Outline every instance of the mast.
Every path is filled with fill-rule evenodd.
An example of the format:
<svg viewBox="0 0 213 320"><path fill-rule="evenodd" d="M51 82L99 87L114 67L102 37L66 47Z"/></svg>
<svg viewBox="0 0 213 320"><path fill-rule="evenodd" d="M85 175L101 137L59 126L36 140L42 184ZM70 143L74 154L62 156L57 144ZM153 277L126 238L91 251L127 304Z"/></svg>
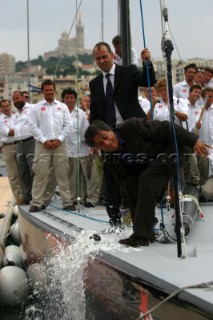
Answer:
<svg viewBox="0 0 213 320"><path fill-rule="evenodd" d="M27 49L28 65L28 86L30 86L30 44L29 29L29 0L27 0Z"/></svg>
<svg viewBox="0 0 213 320"><path fill-rule="evenodd" d="M104 39L104 0L101 0L101 40L103 43Z"/></svg>
<svg viewBox="0 0 213 320"><path fill-rule="evenodd" d="M122 63L123 65L127 65L131 64L131 42L130 23L130 15L129 4L129 0L118 0L118 17L120 33L122 41Z"/></svg>

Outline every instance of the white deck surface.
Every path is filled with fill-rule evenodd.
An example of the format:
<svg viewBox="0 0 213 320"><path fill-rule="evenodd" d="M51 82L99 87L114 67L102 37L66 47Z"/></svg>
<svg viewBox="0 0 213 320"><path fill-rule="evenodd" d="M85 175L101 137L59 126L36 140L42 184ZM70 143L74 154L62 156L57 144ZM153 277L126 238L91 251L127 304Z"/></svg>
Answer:
<svg viewBox="0 0 213 320"><path fill-rule="evenodd" d="M108 244L114 243L111 250L107 250L108 253L116 257L137 268L139 276L141 270L145 271L155 278L157 286L162 280L178 288L201 283L213 281L213 205L209 203L200 207L205 217L202 219L198 218L194 223L193 227L189 234L185 239L187 258L177 258L177 242L167 244L156 242L148 247L130 248L118 244L118 240L129 236L132 232L131 228L126 228L120 232L110 233L111 229L109 227L107 214L104 207L99 207L88 209L82 209L78 212L71 212L67 213L60 209L60 204L57 200L53 205L47 208L46 211L29 214L55 228L60 228L64 232L76 237L77 232L69 226L64 225L63 221L66 221L76 226L85 230L91 235L94 233L100 234L101 238L99 245L102 251L102 243ZM213 308L213 288L205 289L191 289L187 291L193 295L211 303ZM174 210L172 208L169 212L165 211L164 219L167 231L175 238L174 227L172 217ZM159 209L156 209L156 215L160 221L161 218ZM48 216L48 213L58 218L55 220ZM63 219L60 226L57 219ZM23 208L28 211L28 206ZM158 239L162 239L161 235Z"/></svg>

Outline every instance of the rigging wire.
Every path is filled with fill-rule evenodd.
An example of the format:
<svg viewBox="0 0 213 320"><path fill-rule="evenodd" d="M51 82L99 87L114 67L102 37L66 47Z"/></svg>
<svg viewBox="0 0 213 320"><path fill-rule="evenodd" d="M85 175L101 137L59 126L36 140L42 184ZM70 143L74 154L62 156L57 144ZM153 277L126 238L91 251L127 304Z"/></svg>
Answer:
<svg viewBox="0 0 213 320"><path fill-rule="evenodd" d="M58 69L62 56L63 53L67 44L67 42L71 33L73 27L77 19L77 16L83 1L84 0L80 0L82 1L80 2L78 7L77 7L75 16L74 17L73 21L69 30L69 34L68 32L67 37L63 47L62 48L60 53L59 56L55 71L54 70L53 79L54 79L56 75Z"/></svg>
<svg viewBox="0 0 213 320"><path fill-rule="evenodd" d="M78 65L79 57L79 45L78 32L77 32L76 43L77 50L76 51L76 60L77 64L76 69L76 82L77 102L77 173L76 171L77 177L76 181L77 189L76 187L77 193L77 201L78 211L80 211L79 207L81 198L81 183L80 179L81 175L80 172L81 168L80 161L80 152L81 136L79 118L79 105L78 88L79 86L78 81L79 69ZM76 30L77 30L78 22L78 12L80 7L78 7L78 0L76 0L76 20L75 18L76 24ZM80 5L82 2L82 0L81 1ZM75 111L75 106L74 109Z"/></svg>
<svg viewBox="0 0 213 320"><path fill-rule="evenodd" d="M148 87L149 93L150 105L151 118L153 119L153 109L152 102L151 87L150 83L149 70L148 61L146 58L146 69L147 77ZM146 48L145 31L144 22L143 9L142 4L142 0L140 0L140 8L141 18L142 28L142 32L144 48Z"/></svg>
<svg viewBox="0 0 213 320"><path fill-rule="evenodd" d="M147 319L146 318L147 316L156 310L168 301L172 299L175 296L185 290L192 289L198 289L213 288L213 281L210 281L210 282L195 284L196 285L191 285L187 286L177 289L167 297L156 305L141 316L136 319L137 320Z"/></svg>
<svg viewBox="0 0 213 320"><path fill-rule="evenodd" d="M168 22L168 24L169 30L174 44L177 52L182 65L184 64L183 61L183 59L182 59L178 48L174 37L172 33L171 27L170 26Z"/></svg>

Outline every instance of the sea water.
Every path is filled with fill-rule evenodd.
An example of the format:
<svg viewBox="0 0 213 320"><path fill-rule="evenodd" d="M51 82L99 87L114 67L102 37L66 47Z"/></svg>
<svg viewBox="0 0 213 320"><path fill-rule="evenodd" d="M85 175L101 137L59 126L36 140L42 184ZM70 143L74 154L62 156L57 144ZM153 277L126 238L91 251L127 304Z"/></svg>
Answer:
<svg viewBox="0 0 213 320"><path fill-rule="evenodd" d="M95 257L99 251L111 252L114 250L129 250L119 244L118 240L131 234L130 228L125 229L127 230L118 231L109 229L100 235L101 239L100 241L94 240L94 234L98 234L94 231L82 231L78 236L73 244L66 248L61 245L59 252L52 258L36 266L39 277L31 280L33 286L32 290L32 294L29 298L28 304L22 312L21 317L16 319L35 320L85 320L85 301L84 278L84 271L88 262L95 258ZM90 320L94 317L91 315Z"/></svg>

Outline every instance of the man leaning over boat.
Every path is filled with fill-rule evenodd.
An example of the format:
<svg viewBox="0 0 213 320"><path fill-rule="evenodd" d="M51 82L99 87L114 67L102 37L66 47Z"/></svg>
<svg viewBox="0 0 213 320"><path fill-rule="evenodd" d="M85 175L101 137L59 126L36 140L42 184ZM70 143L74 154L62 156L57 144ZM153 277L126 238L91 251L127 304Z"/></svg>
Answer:
<svg viewBox="0 0 213 320"><path fill-rule="evenodd" d="M113 130L104 122L97 120L86 129L85 138L89 146L98 148L104 151L103 156L103 160L110 170L125 193L131 211L133 224L133 233L129 238L118 241L122 244L133 247L146 246L155 241L155 237L153 231L153 227L155 215L155 205L160 201L163 196L169 180L173 175L177 158L173 151L173 146L171 138L171 129L169 121L150 121L138 118L132 118L119 125ZM180 155L184 155L184 146L190 147L202 157L207 157L210 146L198 140L198 136L175 124L176 136ZM180 156L180 163L182 161Z"/></svg>

